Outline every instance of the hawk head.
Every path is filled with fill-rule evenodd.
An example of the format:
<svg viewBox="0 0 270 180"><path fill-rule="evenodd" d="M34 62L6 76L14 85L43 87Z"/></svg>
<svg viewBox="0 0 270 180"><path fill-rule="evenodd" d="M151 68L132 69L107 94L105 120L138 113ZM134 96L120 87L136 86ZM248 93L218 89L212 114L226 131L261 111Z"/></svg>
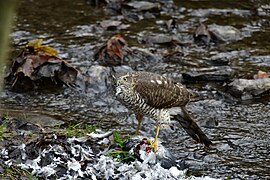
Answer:
<svg viewBox="0 0 270 180"><path fill-rule="evenodd" d="M116 79L116 96L117 96L124 93L125 94L129 94L133 93L133 90L134 84L132 76L130 74L126 74L126 75L121 76Z"/></svg>

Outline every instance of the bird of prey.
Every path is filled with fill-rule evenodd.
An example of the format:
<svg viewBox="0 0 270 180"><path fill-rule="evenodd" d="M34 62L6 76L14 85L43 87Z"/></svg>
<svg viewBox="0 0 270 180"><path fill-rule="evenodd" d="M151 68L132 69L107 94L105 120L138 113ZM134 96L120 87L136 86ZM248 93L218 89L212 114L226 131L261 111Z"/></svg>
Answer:
<svg viewBox="0 0 270 180"><path fill-rule="evenodd" d="M189 114L185 106L190 100L191 93L187 90L185 86L169 78L153 73L140 71L138 72L130 72L117 78L116 81L116 95L117 99L129 109L134 111L138 122L138 125L136 131L137 136L141 125L142 119L144 115L153 118L156 122L156 133L154 142L151 145L156 153L157 145L157 141L160 128L162 125L170 123L171 117L173 117L178 120L181 125L190 136L195 140L208 146L212 145L212 143L200 128ZM171 116L174 114L176 116Z"/></svg>

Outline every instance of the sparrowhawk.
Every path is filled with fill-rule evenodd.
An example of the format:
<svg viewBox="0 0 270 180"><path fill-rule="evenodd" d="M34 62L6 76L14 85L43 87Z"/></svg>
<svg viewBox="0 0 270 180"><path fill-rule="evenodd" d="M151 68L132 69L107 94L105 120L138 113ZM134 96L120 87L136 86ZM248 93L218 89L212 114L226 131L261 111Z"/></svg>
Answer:
<svg viewBox="0 0 270 180"><path fill-rule="evenodd" d="M190 100L191 93L187 89L185 86L169 78L153 73L140 71L138 72L130 72L124 75L117 78L116 83L116 96L118 100L128 108L134 111L136 115L136 119L138 120L138 126L136 130L137 135L140 128L143 115L149 116L155 120L157 125L156 134L153 144L154 151L156 152L158 135L161 125L170 123L171 117L175 118L192 138L198 142L205 144L207 146L212 145L212 143L200 128L189 114L185 106Z"/></svg>

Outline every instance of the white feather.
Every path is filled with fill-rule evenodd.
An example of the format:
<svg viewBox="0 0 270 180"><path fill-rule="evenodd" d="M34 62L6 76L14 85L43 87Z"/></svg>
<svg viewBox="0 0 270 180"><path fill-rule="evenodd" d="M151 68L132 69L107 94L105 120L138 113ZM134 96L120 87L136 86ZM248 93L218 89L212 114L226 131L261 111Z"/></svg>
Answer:
<svg viewBox="0 0 270 180"><path fill-rule="evenodd" d="M161 85L162 83L163 85L162 81L158 80L156 80L157 83Z"/></svg>

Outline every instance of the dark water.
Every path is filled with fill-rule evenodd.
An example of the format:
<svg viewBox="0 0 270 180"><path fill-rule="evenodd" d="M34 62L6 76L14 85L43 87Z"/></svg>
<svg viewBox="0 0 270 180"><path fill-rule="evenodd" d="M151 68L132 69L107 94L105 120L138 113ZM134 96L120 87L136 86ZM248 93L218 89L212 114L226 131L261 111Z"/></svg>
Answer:
<svg viewBox="0 0 270 180"><path fill-rule="evenodd" d="M11 36L13 48L12 53L13 57L27 41L36 38L43 38L46 44L54 47L60 52L59 56L67 59L72 64L84 70L88 69L94 62L93 57L94 51L106 40L117 33L123 34L129 45L148 49L155 48L158 53L164 51L167 47L154 45L145 45L137 42L144 34L166 33L159 24L159 21L169 20L171 16L175 17L176 21L179 26L177 31L186 47L184 50L185 56L177 62L164 62L160 60L149 66L144 70L158 72L164 74L180 74L186 72L207 72L216 74L229 73L231 78L249 78L259 70L269 72L270 53L270 13L269 7L260 14L254 12L262 6L270 5L268 1L184 1L176 1L174 8L165 9L163 14L154 19L143 19L137 23L123 22L130 25L126 30L107 31L101 30L98 26L98 22L107 19L117 19L122 17L110 14L103 3L93 6L83 0L72 1L68 0L49 1L45 0L34 1L28 0L23 0L19 2L18 11ZM206 150L200 145L195 145L192 141L182 130L178 123L173 123L177 126L172 130L165 129L161 131L160 140L171 139L163 143L179 159L185 159L193 174L206 175L219 178L240 179L270 179L270 110L269 98L240 102L235 102L227 99L220 91L222 84L214 82L197 84L193 83L187 85L189 88L208 96L208 99L190 103L188 108L196 119L217 146L210 150ZM4 91L1 95L0 111L14 116L24 117L31 120L44 117L54 120L82 122L92 123L105 130L114 129L121 131L127 134L135 131L136 123L134 115L127 113L126 109L117 102L109 92L102 95L84 94L79 94L70 89L65 89L64 92L52 93L31 92L27 93L19 93ZM192 43L192 36L200 20L206 20L206 24L230 25L239 29L244 38L238 41L219 46L199 47ZM143 133L150 135L154 135L154 120L145 119L142 129ZM225 54L221 56L222 62L215 62L210 58L221 53Z"/></svg>

